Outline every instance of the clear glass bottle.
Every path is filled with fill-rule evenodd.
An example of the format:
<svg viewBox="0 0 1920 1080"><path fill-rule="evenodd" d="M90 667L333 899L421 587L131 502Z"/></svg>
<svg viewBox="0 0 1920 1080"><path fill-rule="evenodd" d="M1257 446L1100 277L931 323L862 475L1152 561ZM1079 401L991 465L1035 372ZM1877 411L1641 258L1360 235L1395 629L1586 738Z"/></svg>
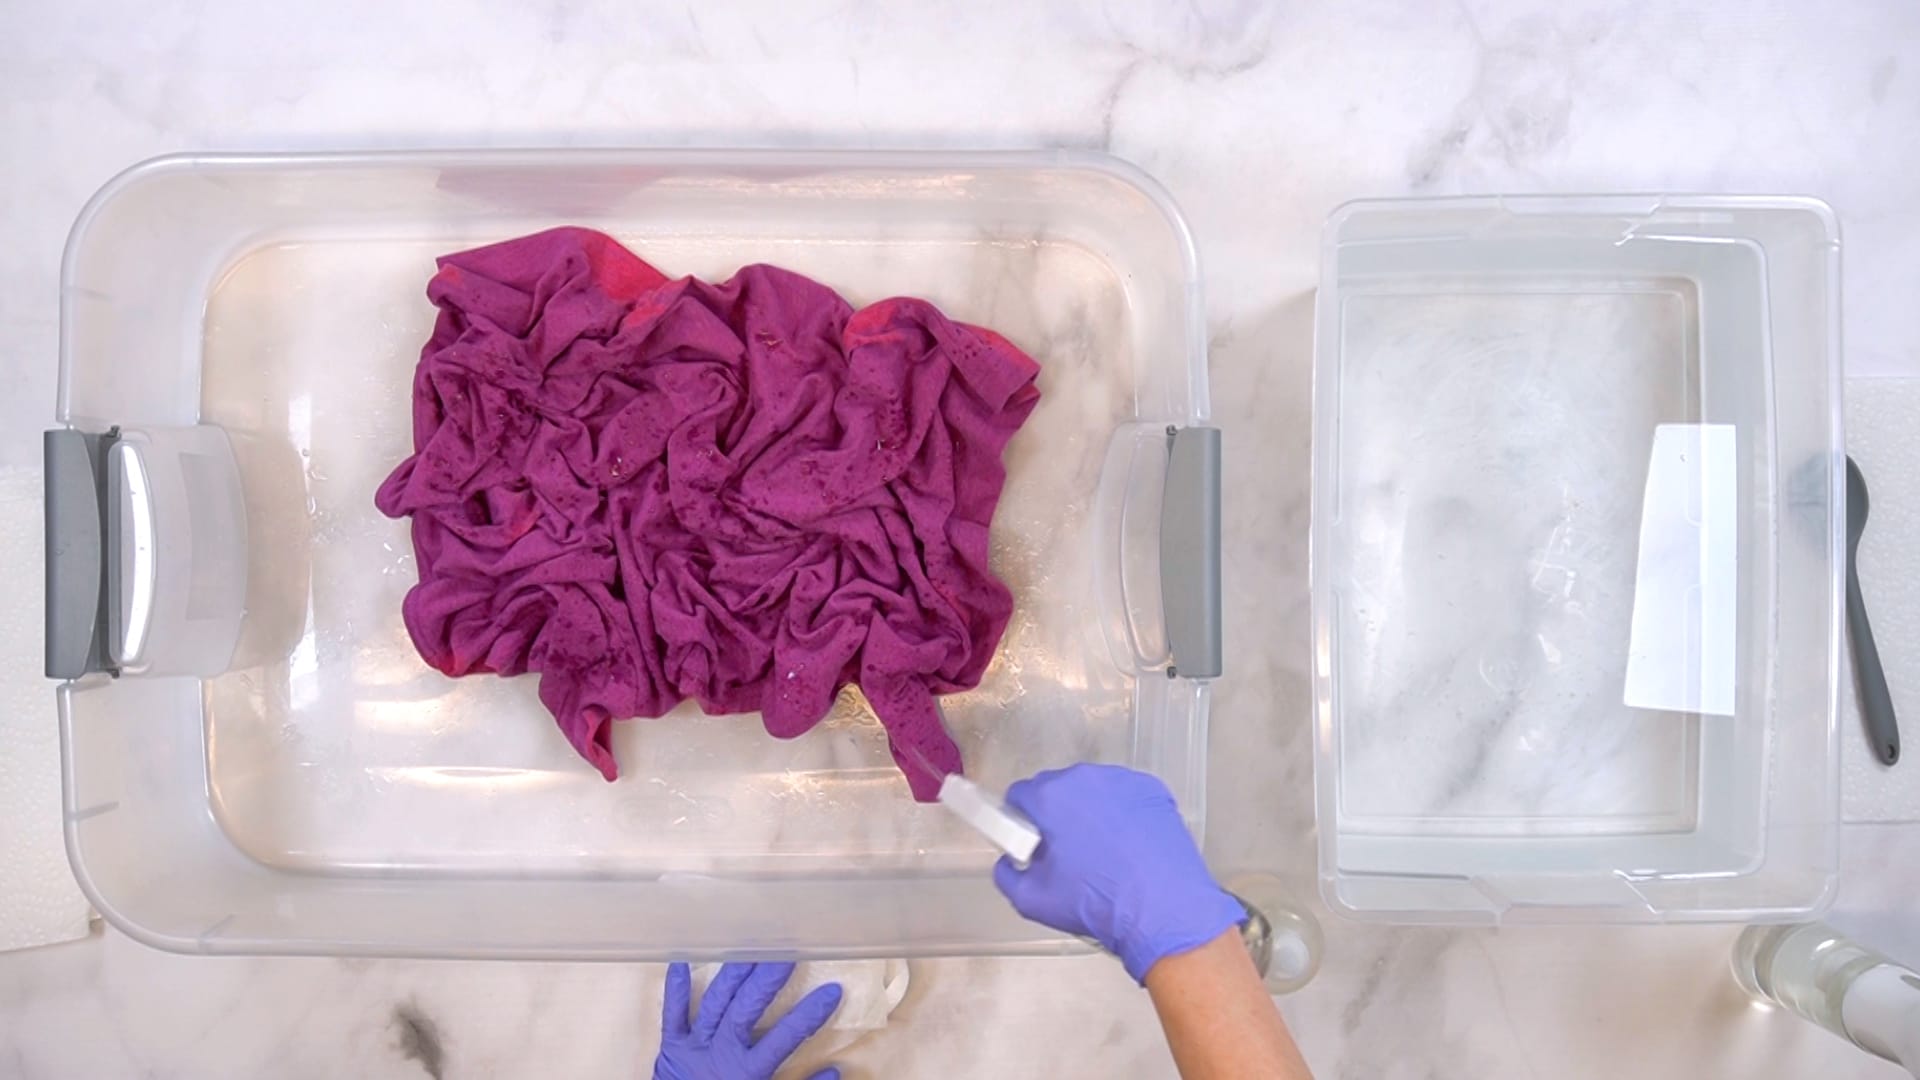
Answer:
<svg viewBox="0 0 1920 1080"><path fill-rule="evenodd" d="M1920 1077L1920 976L1822 923L1747 927L1736 940L1731 961L1735 980L1755 999L1788 1009L1884 1059L1898 1063Z"/></svg>
<svg viewBox="0 0 1920 1080"><path fill-rule="evenodd" d="M1318 971L1325 940L1318 920L1300 904L1277 878L1261 872L1233 876L1223 886L1247 908L1251 919L1242 927L1243 939L1270 994L1289 994L1307 985Z"/></svg>

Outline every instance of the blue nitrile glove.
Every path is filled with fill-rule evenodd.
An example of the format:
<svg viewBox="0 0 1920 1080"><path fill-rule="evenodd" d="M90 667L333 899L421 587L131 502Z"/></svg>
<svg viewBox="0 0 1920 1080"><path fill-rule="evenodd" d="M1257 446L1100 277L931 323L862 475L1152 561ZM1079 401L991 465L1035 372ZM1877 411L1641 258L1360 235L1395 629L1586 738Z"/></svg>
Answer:
<svg viewBox="0 0 1920 1080"><path fill-rule="evenodd" d="M704 992L697 1017L690 1022L691 976L686 963L669 965L664 998L662 1043L654 1068L654 1080L770 1080L787 1058L826 1023L841 1002L842 990L836 982L814 988L755 1043L753 1030L795 969L791 963L725 963ZM840 1070L830 1066L813 1075L812 1080L840 1080Z"/></svg>
<svg viewBox="0 0 1920 1080"><path fill-rule="evenodd" d="M1243 906L1214 882L1165 785L1155 776L1116 766L1083 764L1016 782L1006 792L1006 802L1035 823L1043 839L1025 871L1003 856L995 867L994 882L1022 915L1052 928L1094 939L1121 959L1128 973L1140 984L1157 961L1204 945L1248 918Z"/></svg>

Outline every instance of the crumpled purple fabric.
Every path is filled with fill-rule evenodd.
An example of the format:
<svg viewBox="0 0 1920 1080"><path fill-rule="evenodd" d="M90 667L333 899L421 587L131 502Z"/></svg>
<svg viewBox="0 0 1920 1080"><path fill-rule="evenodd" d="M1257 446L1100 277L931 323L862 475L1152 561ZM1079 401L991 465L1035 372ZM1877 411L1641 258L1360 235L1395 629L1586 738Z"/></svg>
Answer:
<svg viewBox="0 0 1920 1080"><path fill-rule="evenodd" d="M403 601L404 620L423 659L446 675L540 673L539 695L573 746L610 781L618 775L609 733L612 720L663 714L690 697L711 715L759 711L770 734L793 738L822 719L843 683L857 682L871 702L916 799L929 800L961 757L938 717L933 695L977 686L1011 615L1011 594L989 569L989 524L1005 478L1000 452L1038 401L1035 361L991 331L950 321L924 300L890 299L857 311L824 285L770 266L748 266L725 284L668 278L601 233L566 227L442 258L427 293L441 312L414 376L414 451L377 490L376 506L388 516L410 515L420 580Z"/></svg>

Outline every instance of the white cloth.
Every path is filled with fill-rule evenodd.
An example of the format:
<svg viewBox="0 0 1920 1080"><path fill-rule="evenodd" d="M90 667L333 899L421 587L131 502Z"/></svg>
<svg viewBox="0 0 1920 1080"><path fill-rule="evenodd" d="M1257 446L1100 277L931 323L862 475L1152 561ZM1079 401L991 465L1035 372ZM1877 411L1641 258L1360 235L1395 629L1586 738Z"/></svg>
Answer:
<svg viewBox="0 0 1920 1080"><path fill-rule="evenodd" d="M62 824L61 767L54 682L44 677L44 587L42 487L39 469L0 468L0 568L4 568L7 598L0 606L0 951L57 943L87 935L91 911L74 878L65 853Z"/></svg>
<svg viewBox="0 0 1920 1080"><path fill-rule="evenodd" d="M824 1028L805 1044L810 1056L828 1057L867 1034L886 1025L892 1013L905 997L909 983L909 968L904 960L844 960L799 963L792 978L769 1008L762 1022L763 1029L783 1015L809 991L828 982L840 982L843 994L841 1004ZM692 969L695 1006L720 964L704 964Z"/></svg>

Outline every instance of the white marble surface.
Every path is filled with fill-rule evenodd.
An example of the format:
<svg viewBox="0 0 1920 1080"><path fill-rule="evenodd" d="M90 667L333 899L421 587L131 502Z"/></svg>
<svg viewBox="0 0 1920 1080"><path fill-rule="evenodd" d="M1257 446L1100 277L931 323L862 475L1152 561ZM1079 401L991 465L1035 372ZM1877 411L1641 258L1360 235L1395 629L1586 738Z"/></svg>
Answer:
<svg viewBox="0 0 1920 1080"><path fill-rule="evenodd" d="M1412 192L1629 190L1804 191L1826 196L1844 221L1846 355L1856 374L1920 373L1920 141L1920 12L1906 4L1632 6L1594 3L1314 4L750 3L677 7L580 3L261 5L212 0L194 5L80 3L0 7L0 331L0 464L30 463L52 399L58 253L68 223L90 192L125 164L169 150L519 145L1107 146L1162 178L1194 224L1207 277L1215 413L1228 432L1229 677L1220 683L1212 735L1213 859L1220 869L1267 868L1306 891L1313 865L1306 678L1307 376L1319 222L1344 198ZM0 957L0 1073L29 1076L418 1075L629 1075L649 1055L660 974L652 967L185 958L158 954L108 931L87 942ZM1497 933L1391 930L1329 922L1326 969L1284 1008L1322 1076L1896 1076L1823 1032L1744 1005L1724 974L1731 929L1547 929ZM856 1076L1170 1076L1149 1005L1108 961L1094 960L920 962L896 1022L840 1054ZM1849 828L1842 909L1885 935L1919 940L1920 834L1910 825ZM434 1036L406 1040L408 1018Z"/></svg>

